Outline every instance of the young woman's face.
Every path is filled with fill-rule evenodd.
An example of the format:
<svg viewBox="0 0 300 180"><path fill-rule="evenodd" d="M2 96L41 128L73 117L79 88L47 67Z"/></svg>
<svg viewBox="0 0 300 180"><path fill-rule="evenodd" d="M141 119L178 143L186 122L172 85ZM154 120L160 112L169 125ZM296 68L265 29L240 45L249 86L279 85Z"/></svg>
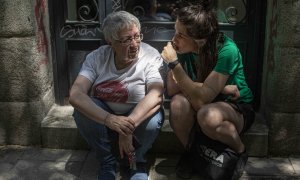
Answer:
<svg viewBox="0 0 300 180"><path fill-rule="evenodd" d="M198 47L196 43L193 39L193 38L187 35L187 31L186 28L180 21L176 20L175 27L175 34L173 38L172 39L174 49L179 53L197 52L198 52Z"/></svg>

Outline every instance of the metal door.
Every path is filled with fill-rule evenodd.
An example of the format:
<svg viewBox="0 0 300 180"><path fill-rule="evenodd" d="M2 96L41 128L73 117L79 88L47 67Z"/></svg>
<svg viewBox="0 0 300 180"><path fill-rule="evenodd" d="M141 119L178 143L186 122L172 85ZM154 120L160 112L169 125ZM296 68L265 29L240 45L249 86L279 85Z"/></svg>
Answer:
<svg viewBox="0 0 300 180"><path fill-rule="evenodd" d="M140 20L142 25L142 32L144 35L144 41L161 51L163 47L172 37L174 33L174 18L173 13L175 9L190 3L197 2L194 0L115 0L49 0L49 9L52 39L52 45L56 102L62 105L67 103L69 89L74 81L81 66L81 63L89 52L106 43L102 36L100 27L103 20L106 15L114 11L125 10L130 12L137 16ZM263 43L264 39L265 0L258 1L246 0L217 0L214 5L216 7L220 28L221 30L235 41L240 49L242 54L245 68L246 79L255 96L255 107L258 108L260 99L260 88L261 80Z"/></svg>

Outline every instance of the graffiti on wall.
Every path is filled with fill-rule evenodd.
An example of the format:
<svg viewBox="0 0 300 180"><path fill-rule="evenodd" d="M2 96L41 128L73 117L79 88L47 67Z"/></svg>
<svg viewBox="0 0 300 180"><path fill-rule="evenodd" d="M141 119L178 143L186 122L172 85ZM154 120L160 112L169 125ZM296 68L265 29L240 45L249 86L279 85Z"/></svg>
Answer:
<svg viewBox="0 0 300 180"><path fill-rule="evenodd" d="M113 12L114 12L118 11L122 9L122 5L121 0L112 0L112 8Z"/></svg>
<svg viewBox="0 0 300 180"><path fill-rule="evenodd" d="M36 0L35 11L35 15L37 26L37 45L38 53L41 53L44 57L39 61L37 69L39 69L41 65L48 64L48 42L46 34L44 22L44 18L46 14L46 0Z"/></svg>

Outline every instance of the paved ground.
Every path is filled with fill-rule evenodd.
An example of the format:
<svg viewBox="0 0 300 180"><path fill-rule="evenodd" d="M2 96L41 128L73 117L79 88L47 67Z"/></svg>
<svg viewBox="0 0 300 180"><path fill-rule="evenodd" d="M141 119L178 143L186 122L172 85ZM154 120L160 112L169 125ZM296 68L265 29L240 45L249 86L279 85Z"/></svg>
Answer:
<svg viewBox="0 0 300 180"><path fill-rule="evenodd" d="M80 179L87 180L96 179L98 164L95 159L94 153L89 151L54 149L49 149L32 147L10 146L0 146L0 180L43 180L47 179L64 180ZM250 157L247 164L244 174L241 179L300 179L300 157L280 158L258 158ZM166 155L160 154L158 155L150 155L150 161L152 165L150 171L150 175L149 179L154 180L177 180L174 171L174 167L177 161L178 157L177 155ZM196 176L192 180L202 179Z"/></svg>

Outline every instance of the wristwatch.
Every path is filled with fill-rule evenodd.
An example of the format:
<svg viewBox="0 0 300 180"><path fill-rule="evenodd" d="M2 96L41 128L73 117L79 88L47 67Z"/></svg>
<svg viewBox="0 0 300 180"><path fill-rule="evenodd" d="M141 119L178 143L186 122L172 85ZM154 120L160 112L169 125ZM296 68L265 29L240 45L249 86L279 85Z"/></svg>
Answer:
<svg viewBox="0 0 300 180"><path fill-rule="evenodd" d="M175 61L168 63L168 67L171 69L174 69L177 64L179 63L178 59L175 60Z"/></svg>

